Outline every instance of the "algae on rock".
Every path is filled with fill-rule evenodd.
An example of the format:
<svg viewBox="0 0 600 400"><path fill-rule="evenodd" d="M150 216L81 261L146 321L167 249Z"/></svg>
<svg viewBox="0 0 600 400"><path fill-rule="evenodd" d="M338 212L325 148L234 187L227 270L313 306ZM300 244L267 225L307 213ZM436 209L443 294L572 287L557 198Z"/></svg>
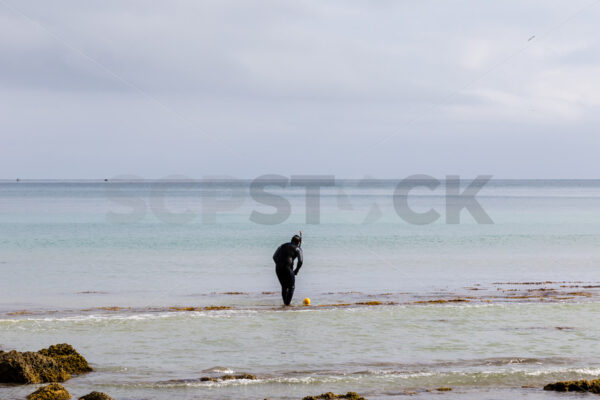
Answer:
<svg viewBox="0 0 600 400"><path fill-rule="evenodd" d="M301 400L331 400L336 399L359 400L366 400L365 398L359 395L355 392L349 392L344 395L340 394L335 394L331 392L327 392L320 395L314 396L306 396Z"/></svg>
<svg viewBox="0 0 600 400"><path fill-rule="evenodd" d="M112 397L105 393L101 392L94 391L92 392L79 398L79 400L114 400Z"/></svg>
<svg viewBox="0 0 600 400"><path fill-rule="evenodd" d="M258 378L254 375L245 373L241 373L243 374L231 375L233 374L223 375L219 377L204 377L200 378L200 381L205 382L209 381L212 382L217 382L229 380L240 380L244 379L249 380L255 380Z"/></svg>
<svg viewBox="0 0 600 400"><path fill-rule="evenodd" d="M71 378L71 374L81 374L92 370L84 357L79 354L73 347L67 344L60 344L35 352L19 352L14 350L9 352L0 352L0 383L9 383L26 384L33 383L63 382Z"/></svg>
<svg viewBox="0 0 600 400"><path fill-rule="evenodd" d="M14 351L6 352L0 354L0 382L5 383L27 384L32 383L63 382L70 378L70 374L65 370L60 363L53 358L42 355L36 352L20 352Z"/></svg>
<svg viewBox="0 0 600 400"><path fill-rule="evenodd" d="M50 346L48 349L43 349L39 351L40 354L45 355L54 359L60 363L67 373L72 374L79 374L92 371L92 369L85 358L78 353L70 344L58 344Z"/></svg>
<svg viewBox="0 0 600 400"><path fill-rule="evenodd" d="M61 385L57 383L52 383L52 384L39 388L39 389L27 396L27 400L67 400L71 399L70 393Z"/></svg>
<svg viewBox="0 0 600 400"><path fill-rule="evenodd" d="M560 381L555 383L548 384L544 386L544 390L549 390L563 392L592 392L590 393L600 394L600 377L599 379L591 380L564 381Z"/></svg>

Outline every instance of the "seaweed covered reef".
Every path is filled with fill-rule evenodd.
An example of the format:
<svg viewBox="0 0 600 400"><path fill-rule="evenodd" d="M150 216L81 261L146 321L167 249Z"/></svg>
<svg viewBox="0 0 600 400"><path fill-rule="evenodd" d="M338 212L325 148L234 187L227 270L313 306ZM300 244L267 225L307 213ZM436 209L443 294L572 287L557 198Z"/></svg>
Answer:
<svg viewBox="0 0 600 400"><path fill-rule="evenodd" d="M71 378L71 375L80 374L92 371L86 359L82 356L69 344L57 344L41 350L37 352L19 352L14 350L7 352L0 352L0 382L5 383L14 383L21 384L38 383L63 382Z"/></svg>
<svg viewBox="0 0 600 400"><path fill-rule="evenodd" d="M588 392L598 394L600 394L600 378L592 380L584 380L564 381L560 381L555 383L551 383L544 386L544 390L552 391L565 392Z"/></svg>
<svg viewBox="0 0 600 400"><path fill-rule="evenodd" d="M105 393L101 392L94 391L92 392L79 398L79 400L114 400L112 397Z"/></svg>
<svg viewBox="0 0 600 400"><path fill-rule="evenodd" d="M223 375L219 377L204 377L200 378L201 383L202 382L217 382L231 380L256 380L257 378L255 375L244 373L235 375L231 374Z"/></svg>
<svg viewBox="0 0 600 400"><path fill-rule="evenodd" d="M69 400L71 397L70 393L61 385L57 383L53 383L46 386L41 387L32 393L27 396L27 400Z"/></svg>
<svg viewBox="0 0 600 400"><path fill-rule="evenodd" d="M355 392L349 392L345 394L335 394L331 392L327 392L316 396L306 396L301 400L331 400L336 399L359 400L366 400L365 398L359 395Z"/></svg>

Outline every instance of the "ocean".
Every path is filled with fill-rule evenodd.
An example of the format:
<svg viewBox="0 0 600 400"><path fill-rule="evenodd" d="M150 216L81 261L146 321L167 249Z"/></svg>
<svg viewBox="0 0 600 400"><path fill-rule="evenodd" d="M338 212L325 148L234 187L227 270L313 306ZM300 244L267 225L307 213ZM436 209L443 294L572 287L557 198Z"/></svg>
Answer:
<svg viewBox="0 0 600 400"><path fill-rule="evenodd" d="M88 359L95 372L73 378L64 384L74 397L97 390L121 399L296 399L325 392L357 392L368 399L419 398L501 399L511 396L531 399L562 398L566 395L542 390L544 384L558 380L597 378L600 374L600 251L600 180L490 180L475 197L493 223L480 223L464 208L459 223L447 223L448 206L461 200L447 195L443 181L437 188L416 187L408 196L409 209L422 214L433 208L440 216L430 224L414 224L404 220L393 195L399 183L391 180L339 181L308 196L304 187L283 185L266 189L270 195L252 190L248 181L0 181L0 350L37 350L55 343L69 343ZM297 278L293 307L283 308L272 258L273 251L302 229L305 263ZM39 385L0 385L0 400L22 399ZM256 379L205 381L200 378L243 373L255 374ZM273 215L273 194L279 196L280 213ZM301 305L306 296L312 300L311 307Z"/></svg>

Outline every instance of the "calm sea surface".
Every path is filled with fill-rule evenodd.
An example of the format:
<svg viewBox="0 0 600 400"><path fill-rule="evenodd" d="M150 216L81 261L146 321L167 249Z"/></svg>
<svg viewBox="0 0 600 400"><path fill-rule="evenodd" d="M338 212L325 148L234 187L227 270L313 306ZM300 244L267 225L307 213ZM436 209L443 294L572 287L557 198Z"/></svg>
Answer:
<svg viewBox="0 0 600 400"><path fill-rule="evenodd" d="M408 203L417 213L437 209L441 218L432 224L416 225L405 222L393 207L394 182L339 182L336 186L321 188L320 209L309 207L309 219L319 214L320 224L307 224L306 192L303 187L267 188L290 203L290 214L282 223L269 225L252 222L252 213L274 213L268 196L249 192L248 184L185 182L4 182L0 183L0 349L36 350L54 343L71 343L90 361L96 372L71 379L65 385L75 397L98 389L121 399L294 399L329 391L356 391L371 399L406 398L408 392L417 392L412 398L498 399L513 396L534 399L563 397L540 389L545 383L570 378L588 378L600 376L600 303L592 287L600 284L600 181L491 181L476 196L494 224L479 224L463 209L460 224L445 223L446 204L458 201L444 196L444 184L432 191L423 187L412 190ZM297 279L294 307L283 309L271 257L276 247L301 229L304 234L305 263ZM257 375L257 380L202 382L199 377L245 372ZM36 387L0 386L0 399L22 399ZM563 291L549 299L507 295L541 289ZM566 295L585 286L591 287L586 295ZM451 392L427 392L441 386L453 387ZM461 299L466 301L431 303L434 299ZM311 297L312 307L300 306L304 297ZM360 305L370 301L381 301L381 306ZM202 310L214 306L229 307L221 310ZM197 311L176 311L193 306Z"/></svg>

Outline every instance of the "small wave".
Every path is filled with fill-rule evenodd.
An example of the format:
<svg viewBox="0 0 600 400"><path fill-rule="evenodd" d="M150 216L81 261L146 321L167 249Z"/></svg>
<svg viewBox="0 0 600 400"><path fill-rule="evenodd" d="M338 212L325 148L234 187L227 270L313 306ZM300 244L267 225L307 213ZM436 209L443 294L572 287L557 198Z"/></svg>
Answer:
<svg viewBox="0 0 600 400"><path fill-rule="evenodd" d="M381 310L401 310L415 307L426 308L465 309L491 308L498 308L502 309L528 307L579 307L583 305L596 304L600 303L585 295L568 301L558 301L554 299L544 299L542 303L536 297L536 301L525 299L507 301L502 297L488 302L481 299L473 299L457 302L442 299L434 300L412 300L407 302L371 301L339 304L331 303L316 304L309 307L302 306L284 307L268 304L244 306L216 306L184 307L144 307L140 308L118 307L99 307L81 310L47 311L23 311L6 313L4 318L0 318L0 324L18 324L24 322L68 322L85 322L166 319L209 318L228 318L234 316L241 316L259 313L357 313L367 312L372 313ZM569 327L557 327L557 329L569 329Z"/></svg>
<svg viewBox="0 0 600 400"><path fill-rule="evenodd" d="M566 373L579 375L592 376L596 377L596 376L600 375L600 368L573 368L565 369L555 368L557 369L541 370L528 372L524 372L525 375L532 376L540 376L548 374L561 373Z"/></svg>
<svg viewBox="0 0 600 400"><path fill-rule="evenodd" d="M330 375L328 376L315 376L293 377L269 377L253 379L241 379L217 381L201 381L196 379L192 380L185 380L162 382L158 382L151 385L152 387L163 388L188 387L203 387L208 388L234 386L256 385L267 384L300 384L331 383L343 381L355 381L360 379L360 377L340 376Z"/></svg>
<svg viewBox="0 0 600 400"><path fill-rule="evenodd" d="M265 382L267 380L259 379L238 379L234 380L214 381L201 381L194 379L190 380L180 380L165 382L161 382L151 385L151 387L162 388L190 387L215 387L234 386L254 384L260 384Z"/></svg>
<svg viewBox="0 0 600 400"><path fill-rule="evenodd" d="M202 371L202 372L209 373L232 374L236 373L235 372L235 371L231 369L226 367L221 367L217 366L215 367L209 368Z"/></svg>
<svg viewBox="0 0 600 400"><path fill-rule="evenodd" d="M230 317L235 314L252 314L258 312L253 310L220 310L218 311L196 311L183 313L171 312L161 312L133 313L129 312L105 314L78 315L68 316L44 317L34 317L10 318L0 319L0 324L5 323L16 324L34 322L72 322L76 323L81 322L127 321L138 321L162 319L202 318L225 318Z"/></svg>
<svg viewBox="0 0 600 400"><path fill-rule="evenodd" d="M482 387L497 386L512 387L527 384L543 385L549 381L567 378L574 379L597 377L600 373L600 368L554 368L538 369L514 368L502 368L490 370L434 371L409 371L375 370L358 371L354 373L330 373L325 375L313 374L301 376L268 376L252 380L246 379L212 382L203 382L199 380L187 380L163 382L157 382L151 386L156 387L217 387L243 385L278 384L322 384L342 382L364 385L370 385L393 384L408 388L428 387L444 385L449 385L469 387Z"/></svg>

